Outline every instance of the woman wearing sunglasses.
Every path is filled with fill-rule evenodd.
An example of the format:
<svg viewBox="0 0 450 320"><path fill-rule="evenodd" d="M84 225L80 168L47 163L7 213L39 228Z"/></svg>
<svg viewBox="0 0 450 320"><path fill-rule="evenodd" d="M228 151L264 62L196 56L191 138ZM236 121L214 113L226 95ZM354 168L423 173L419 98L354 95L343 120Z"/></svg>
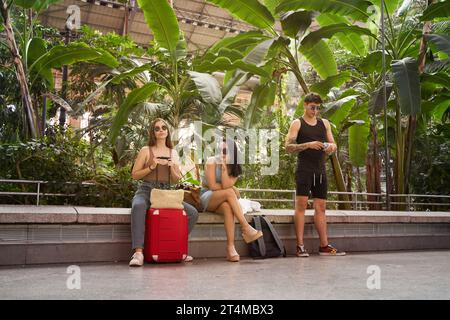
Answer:
<svg viewBox="0 0 450 320"><path fill-rule="evenodd" d="M234 185L242 171L241 165L237 163L237 147L235 142L231 140L225 140L220 145L221 151L221 155L208 158L205 167L205 173L202 180L201 201L202 206L206 211L219 213L224 215L224 221L227 239L226 255L229 262L238 262L240 258L235 248L234 242L235 216L240 223L242 230L242 235L245 242L249 243L256 240L262 236L262 232L256 230L249 224L245 218L237 197ZM229 150L233 150L233 157L230 156Z"/></svg>
<svg viewBox="0 0 450 320"><path fill-rule="evenodd" d="M168 189L170 185L169 176L172 184L176 182L182 177L179 165L180 164L179 157L173 146L170 136L169 128L166 122L162 118L157 118L152 122L149 132L149 139L148 146L143 147L140 151L135 161L132 172L133 180L144 180L136 192L132 202L131 217L132 249L135 251L129 264L131 266L142 266L144 261L143 253L145 232L145 221L146 213L150 205L150 192L152 188L164 189ZM198 218L198 211L192 206L184 202L184 209L188 216L188 231L191 232ZM184 261L192 261L193 259L190 255Z"/></svg>

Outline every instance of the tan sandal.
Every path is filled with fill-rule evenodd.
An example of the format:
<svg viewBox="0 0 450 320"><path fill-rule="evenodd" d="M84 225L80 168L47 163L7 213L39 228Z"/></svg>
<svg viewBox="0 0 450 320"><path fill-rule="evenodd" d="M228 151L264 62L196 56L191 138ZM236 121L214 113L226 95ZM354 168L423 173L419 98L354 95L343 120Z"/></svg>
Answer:
<svg viewBox="0 0 450 320"><path fill-rule="evenodd" d="M250 225L244 230L243 231L242 236L245 242L248 243L252 242L263 236L263 235L262 231L257 230L250 226Z"/></svg>
<svg viewBox="0 0 450 320"><path fill-rule="evenodd" d="M227 260L231 262L239 262L240 258L239 254L236 254L232 256L229 253L227 248L226 252L227 250L226 257L227 255Z"/></svg>

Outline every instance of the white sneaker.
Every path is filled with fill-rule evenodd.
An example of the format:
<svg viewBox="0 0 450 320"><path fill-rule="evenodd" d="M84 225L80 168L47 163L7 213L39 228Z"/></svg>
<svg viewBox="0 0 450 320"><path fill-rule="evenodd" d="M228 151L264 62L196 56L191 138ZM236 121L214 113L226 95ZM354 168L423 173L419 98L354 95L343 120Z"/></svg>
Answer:
<svg viewBox="0 0 450 320"><path fill-rule="evenodd" d="M188 255L187 256L184 260L186 262L192 262L194 259L192 256Z"/></svg>
<svg viewBox="0 0 450 320"><path fill-rule="evenodd" d="M129 267L130 266L138 267L143 266L144 261L144 257L143 253L139 252L135 252L132 257L132 258L129 263Z"/></svg>

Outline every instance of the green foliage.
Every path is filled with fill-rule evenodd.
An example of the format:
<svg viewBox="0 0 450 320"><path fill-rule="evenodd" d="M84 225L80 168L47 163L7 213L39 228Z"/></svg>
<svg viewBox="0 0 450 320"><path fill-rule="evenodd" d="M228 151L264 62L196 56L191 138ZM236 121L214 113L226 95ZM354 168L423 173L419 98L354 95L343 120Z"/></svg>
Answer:
<svg viewBox="0 0 450 320"><path fill-rule="evenodd" d="M40 204L62 204L69 203L75 205L106 206L122 206L129 207L137 183L131 180L130 166L119 169L114 169L112 161L106 161L101 154L92 153L88 142L80 139L69 130L64 133L58 132L38 140L31 140L25 143L7 143L0 145L0 179L19 179L50 182L41 186L41 192L64 194L70 194L74 196L46 196L41 199ZM36 192L36 184L0 184L1 191ZM0 203L29 204L35 203L36 196L1 196ZM92 165L97 161L102 162L102 166ZM65 182L74 182L69 185Z"/></svg>
<svg viewBox="0 0 450 320"><path fill-rule="evenodd" d="M208 1L228 10L234 16L242 20L259 28L264 29L268 29L272 28L275 21L270 11L263 5L256 0L208 0Z"/></svg>
<svg viewBox="0 0 450 320"><path fill-rule="evenodd" d="M261 117L259 128L270 129L277 129L279 132L279 141L280 145L279 152L279 167L278 172L274 175L261 175L261 164L245 164L243 167L243 174L238 180L237 186L241 188L293 190L295 187L295 181L296 155L287 153L284 148L284 143L292 118L283 114L281 108L275 111L267 111L265 115ZM254 198L277 199L285 198L286 199L293 199L291 193L280 193L267 192L263 193L250 193L246 196ZM293 208L293 202L262 202L263 208Z"/></svg>
<svg viewBox="0 0 450 320"><path fill-rule="evenodd" d="M450 195L450 163L449 159L450 151L450 122L443 124L435 124L418 133L415 146L414 154L414 158L418 160L412 162L410 182L411 193L420 194L437 194ZM433 202L437 199L429 198L431 199L421 198L420 200L426 202ZM443 210L441 205L437 210Z"/></svg>
<svg viewBox="0 0 450 320"><path fill-rule="evenodd" d="M180 40L181 34L175 13L170 6L167 0L138 0L139 5L144 13L145 20L152 31L154 35L156 43L162 48L166 49L169 53L170 57L174 59L184 57L186 52L178 52L179 48L178 44L179 41L184 42L184 40ZM182 44L181 47L185 47Z"/></svg>

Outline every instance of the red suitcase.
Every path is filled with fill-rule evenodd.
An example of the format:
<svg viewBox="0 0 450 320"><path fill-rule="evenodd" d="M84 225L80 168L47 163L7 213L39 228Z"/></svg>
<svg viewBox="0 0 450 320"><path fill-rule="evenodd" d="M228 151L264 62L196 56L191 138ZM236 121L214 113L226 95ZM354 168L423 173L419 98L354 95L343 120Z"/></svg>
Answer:
<svg viewBox="0 0 450 320"><path fill-rule="evenodd" d="M146 220L144 252L144 257L147 262L181 262L186 258L188 250L188 219L186 213L183 209L154 209L152 208L147 211Z"/></svg>

